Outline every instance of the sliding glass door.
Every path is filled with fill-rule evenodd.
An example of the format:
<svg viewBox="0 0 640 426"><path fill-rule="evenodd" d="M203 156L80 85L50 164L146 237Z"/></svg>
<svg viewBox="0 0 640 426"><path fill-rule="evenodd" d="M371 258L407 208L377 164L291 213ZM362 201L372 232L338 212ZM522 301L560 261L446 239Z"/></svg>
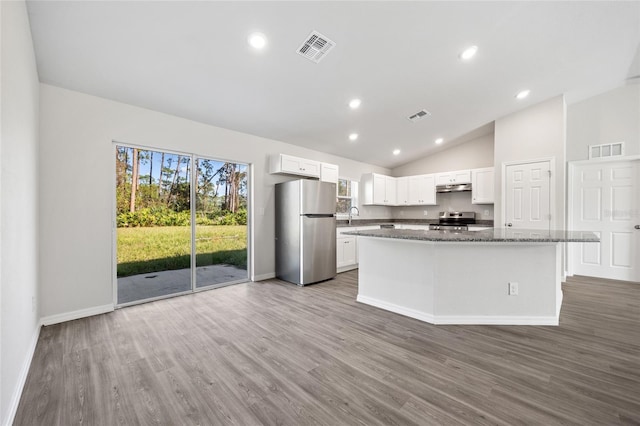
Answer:
<svg viewBox="0 0 640 426"><path fill-rule="evenodd" d="M201 158L191 155L116 145L116 248L117 266L116 279L117 305L125 305L248 280L247 257L247 200L248 186L246 165Z"/></svg>
<svg viewBox="0 0 640 426"><path fill-rule="evenodd" d="M195 256L196 276L195 283L197 288L226 285L233 283L248 280L247 262L247 166L242 164L197 158L196 198L195 207Z"/></svg>

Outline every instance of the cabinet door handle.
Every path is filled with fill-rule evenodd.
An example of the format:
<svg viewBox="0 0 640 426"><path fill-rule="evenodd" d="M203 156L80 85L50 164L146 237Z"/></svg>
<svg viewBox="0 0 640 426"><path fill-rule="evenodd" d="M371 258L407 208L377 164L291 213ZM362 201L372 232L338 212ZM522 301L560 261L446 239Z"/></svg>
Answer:
<svg viewBox="0 0 640 426"><path fill-rule="evenodd" d="M512 227L512 223L508 223L506 224L508 227Z"/></svg>
<svg viewBox="0 0 640 426"><path fill-rule="evenodd" d="M640 230L640 225L635 225L634 228L638 230Z"/></svg>

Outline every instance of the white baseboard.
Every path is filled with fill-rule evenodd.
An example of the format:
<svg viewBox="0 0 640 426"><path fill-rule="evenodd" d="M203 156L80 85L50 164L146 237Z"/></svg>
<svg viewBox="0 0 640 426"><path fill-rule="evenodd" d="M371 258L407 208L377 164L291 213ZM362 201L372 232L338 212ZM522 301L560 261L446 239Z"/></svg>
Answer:
<svg viewBox="0 0 640 426"><path fill-rule="evenodd" d="M358 264L354 265L345 266L337 268L337 273L340 273L356 269L358 269Z"/></svg>
<svg viewBox="0 0 640 426"><path fill-rule="evenodd" d="M371 298L366 296L358 295L356 301L426 322L438 325L543 325L559 325L559 318L552 316L496 316L474 315L458 315L454 316L444 315L434 315Z"/></svg>
<svg viewBox="0 0 640 426"><path fill-rule="evenodd" d="M557 293L556 310L556 316L558 319L559 322L560 313L562 305L563 297L563 291L561 290ZM554 324L557 325L559 324Z"/></svg>
<svg viewBox="0 0 640 426"><path fill-rule="evenodd" d="M34 333L25 359L19 375L18 380L9 404L7 420L4 426L9 426L13 424L20 400L28 375L38 341L41 328L39 323Z"/></svg>
<svg viewBox="0 0 640 426"><path fill-rule="evenodd" d="M64 322L87 317L97 315L114 311L114 307L113 303L108 305L98 306L60 314L59 314L41 318L41 324L45 326L51 325Z"/></svg>
<svg viewBox="0 0 640 426"><path fill-rule="evenodd" d="M356 301L366 304L399 314L430 323L435 324L435 318L433 315L420 311L404 307L394 304L365 296L358 294Z"/></svg>
<svg viewBox="0 0 640 426"><path fill-rule="evenodd" d="M462 325L522 325L555 326L559 325L559 319L553 316L437 316L435 324L442 325L451 325L455 324Z"/></svg>
<svg viewBox="0 0 640 426"><path fill-rule="evenodd" d="M253 277L252 281L260 281L275 278L276 276L275 272L271 272L271 273L256 275Z"/></svg>

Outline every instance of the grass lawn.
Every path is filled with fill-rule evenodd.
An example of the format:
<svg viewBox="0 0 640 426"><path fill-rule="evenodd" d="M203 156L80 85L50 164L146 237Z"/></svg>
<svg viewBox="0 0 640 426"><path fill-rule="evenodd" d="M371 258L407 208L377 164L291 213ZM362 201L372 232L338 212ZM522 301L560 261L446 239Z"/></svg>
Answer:
<svg viewBox="0 0 640 426"><path fill-rule="evenodd" d="M118 265L117 276L122 277L165 270L185 269L190 267L190 226L179 226L177 227L157 227L117 228L117 255ZM197 225L196 230L196 266L203 266L217 264L230 264L246 269L247 259L247 226L203 226Z"/></svg>

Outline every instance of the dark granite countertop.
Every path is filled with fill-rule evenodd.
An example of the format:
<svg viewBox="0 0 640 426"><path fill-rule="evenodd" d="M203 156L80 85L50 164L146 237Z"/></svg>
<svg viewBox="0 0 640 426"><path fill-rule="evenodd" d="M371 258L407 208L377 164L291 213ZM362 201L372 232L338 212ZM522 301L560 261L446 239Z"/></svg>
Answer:
<svg viewBox="0 0 640 426"><path fill-rule="evenodd" d="M392 224L395 225L400 225L404 224L409 225L422 225L427 226L430 224L437 224L439 220L435 219L359 219L353 219L351 225L348 225L348 221L343 219L338 219L336 222L336 226L340 228L347 227L352 227L375 226ZM477 223L472 225L476 227L493 227L493 220L476 220Z"/></svg>
<svg viewBox="0 0 640 426"><path fill-rule="evenodd" d="M600 242L599 238L592 232L586 231L577 231L555 230L549 231L506 228L491 228L486 230L476 231L462 231L458 232L417 230L389 229L381 229L345 232L346 235L410 240L448 242L514 242L533 243L572 242Z"/></svg>

